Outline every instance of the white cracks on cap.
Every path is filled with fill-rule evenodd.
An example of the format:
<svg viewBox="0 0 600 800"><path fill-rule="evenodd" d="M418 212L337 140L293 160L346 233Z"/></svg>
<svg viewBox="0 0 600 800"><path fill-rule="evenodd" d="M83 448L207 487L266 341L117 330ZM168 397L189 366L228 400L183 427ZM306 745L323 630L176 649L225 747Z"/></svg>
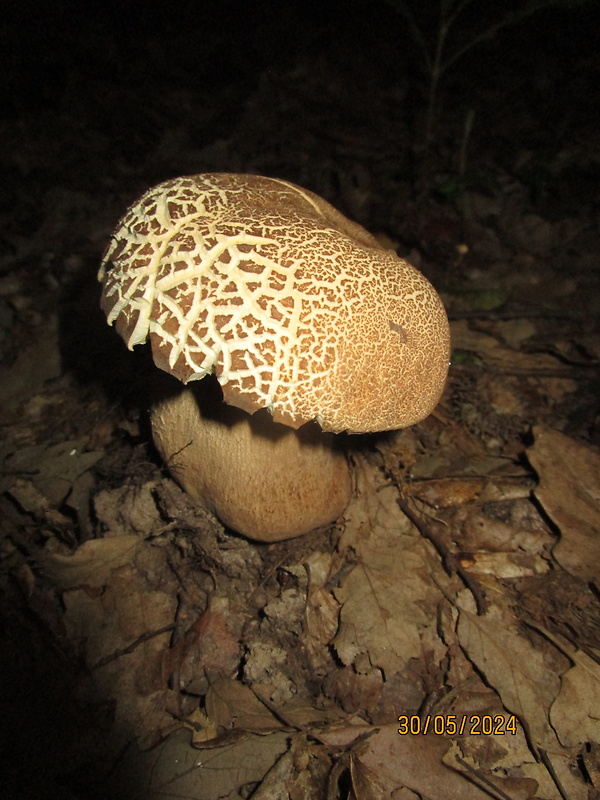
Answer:
<svg viewBox="0 0 600 800"><path fill-rule="evenodd" d="M103 284L102 307L130 348L150 338L156 363L186 384L215 371L227 402L250 412L267 407L275 419L295 428L316 419L325 431L369 432L405 427L427 416L440 398L447 373L449 357L449 329L446 314L435 290L419 272L315 194L282 180L249 175L209 174L172 179L150 190L123 216L106 251L99 276Z"/></svg>

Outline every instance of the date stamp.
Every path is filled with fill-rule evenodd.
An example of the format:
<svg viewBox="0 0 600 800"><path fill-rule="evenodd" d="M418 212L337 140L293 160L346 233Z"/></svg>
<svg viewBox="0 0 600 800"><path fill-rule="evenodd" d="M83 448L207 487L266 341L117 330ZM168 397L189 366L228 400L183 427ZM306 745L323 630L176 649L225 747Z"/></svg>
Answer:
<svg viewBox="0 0 600 800"><path fill-rule="evenodd" d="M398 733L402 735L425 735L429 733L451 736L456 735L504 735L508 734L517 735L517 721L514 715L509 716L499 715L464 715L460 716L454 715L427 715L422 718L415 715L399 715L398 720L399 724Z"/></svg>

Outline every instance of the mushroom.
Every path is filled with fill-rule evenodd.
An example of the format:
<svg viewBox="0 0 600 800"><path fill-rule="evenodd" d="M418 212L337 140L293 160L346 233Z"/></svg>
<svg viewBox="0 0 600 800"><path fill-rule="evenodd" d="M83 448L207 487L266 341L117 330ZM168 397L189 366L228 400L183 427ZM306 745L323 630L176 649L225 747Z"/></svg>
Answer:
<svg viewBox="0 0 600 800"><path fill-rule="evenodd" d="M131 206L118 225L105 254L99 274L103 286L101 307L130 349L150 339L155 364L187 385L214 372L223 396L208 378L157 402L150 413L154 442L180 484L236 531L256 540L273 541L300 535L338 518L351 496L347 464L334 434L375 432L405 427L427 417L439 400L448 371L449 325L441 300L423 275L314 193L283 180L242 174L204 174L169 180L153 188Z"/></svg>

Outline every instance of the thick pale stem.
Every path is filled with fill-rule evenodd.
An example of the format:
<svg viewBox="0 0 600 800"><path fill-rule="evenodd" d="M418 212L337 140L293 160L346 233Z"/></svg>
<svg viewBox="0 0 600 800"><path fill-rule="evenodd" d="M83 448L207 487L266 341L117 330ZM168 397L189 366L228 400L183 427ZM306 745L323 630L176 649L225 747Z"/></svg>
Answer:
<svg viewBox="0 0 600 800"><path fill-rule="evenodd" d="M342 514L350 498L350 477L345 456L337 446L335 435L323 433L315 423L309 423L296 431L274 422L265 409L252 415L223 403L213 382L205 379L192 388L184 389L154 404L151 414L153 438L170 471L183 488L234 530L252 539L263 541L277 541L302 535L318 527L329 524Z"/></svg>

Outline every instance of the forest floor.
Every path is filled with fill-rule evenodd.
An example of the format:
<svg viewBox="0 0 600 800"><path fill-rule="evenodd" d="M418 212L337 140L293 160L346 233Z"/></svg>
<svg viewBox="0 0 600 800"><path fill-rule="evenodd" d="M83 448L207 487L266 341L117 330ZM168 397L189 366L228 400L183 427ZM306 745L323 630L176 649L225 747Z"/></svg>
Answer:
<svg viewBox="0 0 600 800"><path fill-rule="evenodd" d="M16 100L1 123L0 385L0 730L3 794L9 798L333 798L586 800L600 796L600 129L588 106L589 85L599 83L597 58L566 71L541 57L534 71L523 52L503 63L503 81L486 82L497 67L493 51L456 71L440 96L436 132L425 164L415 138L425 107L396 59L390 10L374 24L378 61L349 24L325 47L329 22L289 53L211 82L202 79L216 43L193 72L174 69L160 36L141 38L125 63L109 52L101 69L101 38L88 46L97 59L80 68L67 61L33 102ZM407 430L347 438L355 492L343 517L328 529L276 545L249 542L224 527L179 488L152 446L147 419L147 389L153 369L144 347L128 352L99 309L98 265L118 218L146 188L168 177L214 171L247 172L286 178L320 194L422 270L441 294L452 324L452 365L442 401L429 418ZM463 134L471 106L477 111L471 139Z"/></svg>

